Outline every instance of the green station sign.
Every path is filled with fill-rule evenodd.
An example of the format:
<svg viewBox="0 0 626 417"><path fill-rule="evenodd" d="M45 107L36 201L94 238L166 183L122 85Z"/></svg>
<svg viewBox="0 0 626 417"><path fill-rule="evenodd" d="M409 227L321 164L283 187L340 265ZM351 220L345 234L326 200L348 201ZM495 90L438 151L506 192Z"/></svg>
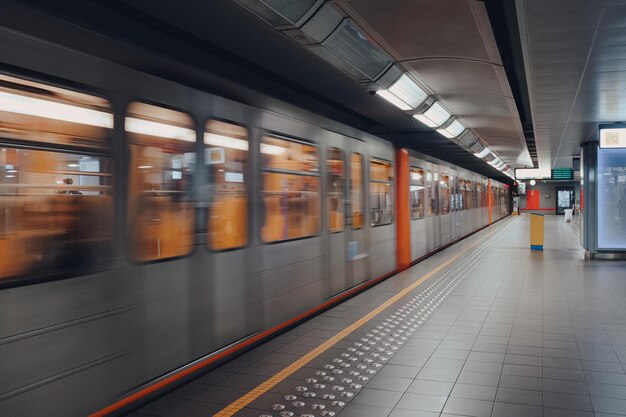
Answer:
<svg viewBox="0 0 626 417"><path fill-rule="evenodd" d="M573 180L573 170L570 168L555 168L551 170L551 179L554 180Z"/></svg>

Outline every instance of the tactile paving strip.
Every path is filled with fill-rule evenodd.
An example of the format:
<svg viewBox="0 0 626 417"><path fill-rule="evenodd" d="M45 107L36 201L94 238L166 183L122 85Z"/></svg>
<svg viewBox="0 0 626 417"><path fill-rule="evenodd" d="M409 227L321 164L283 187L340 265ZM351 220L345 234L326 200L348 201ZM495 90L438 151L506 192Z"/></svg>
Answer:
<svg viewBox="0 0 626 417"><path fill-rule="evenodd" d="M235 415L240 416L277 417L335 417L347 404L391 358L425 322L448 296L469 274L485 254L503 238L511 223L509 223L460 262L451 267L423 289L414 289L418 294L405 296L409 299L380 321L360 329L359 333L363 333L352 345L325 359L325 364L315 368L310 368L310 376L293 388L293 392L283 395L269 406L268 412L261 411L252 404Z"/></svg>

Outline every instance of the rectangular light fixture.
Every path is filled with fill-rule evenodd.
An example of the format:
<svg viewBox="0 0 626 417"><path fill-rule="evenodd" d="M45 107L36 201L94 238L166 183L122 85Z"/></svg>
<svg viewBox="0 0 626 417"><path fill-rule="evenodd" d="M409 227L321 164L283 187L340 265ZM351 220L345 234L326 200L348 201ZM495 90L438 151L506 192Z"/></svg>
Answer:
<svg viewBox="0 0 626 417"><path fill-rule="evenodd" d="M519 180L526 179L551 179L551 168L544 169L546 168L530 168L532 169L524 168L516 168L515 171L515 178Z"/></svg>
<svg viewBox="0 0 626 417"><path fill-rule="evenodd" d="M405 111L412 110L411 106L406 103L402 100L393 94L388 90L379 90L375 93L387 101L400 109Z"/></svg>
<svg viewBox="0 0 626 417"><path fill-rule="evenodd" d="M113 129L113 115L110 113L76 106L67 104L20 95L4 92L0 92L0 111L20 114L57 120L62 121L106 128Z"/></svg>
<svg viewBox="0 0 626 417"><path fill-rule="evenodd" d="M482 151L474 154L474 156L475 156L481 159L485 157L491 152L489 148L487 147L485 147Z"/></svg>
<svg viewBox="0 0 626 417"><path fill-rule="evenodd" d="M248 151L248 141L217 134L205 132L204 135L204 144L220 147L241 150Z"/></svg>
<svg viewBox="0 0 626 417"><path fill-rule="evenodd" d="M427 93L422 90L418 85L405 74L402 74L398 80L388 88L388 91L412 108L418 107L427 97Z"/></svg>
<svg viewBox="0 0 626 417"><path fill-rule="evenodd" d="M439 102L435 102L422 114L415 114L414 117L415 118L429 127L434 128L438 127L442 125L450 118L451 114L440 105Z"/></svg>
<svg viewBox="0 0 626 417"><path fill-rule="evenodd" d="M437 133L438 132L447 138L452 139L458 137L465 129L465 128L458 120L454 120L450 125L445 128L437 129Z"/></svg>
<svg viewBox="0 0 626 417"><path fill-rule="evenodd" d="M189 142L196 142L196 135L195 131L191 129L164 123L129 117L125 117L125 131L134 133L141 134Z"/></svg>
<svg viewBox="0 0 626 417"><path fill-rule="evenodd" d="M217 147L241 150L248 151L249 148L248 141L240 139L217 134L205 132L204 137L204 144L211 145ZM271 155L279 155L285 152L286 148L279 146L262 143L260 146L261 153Z"/></svg>

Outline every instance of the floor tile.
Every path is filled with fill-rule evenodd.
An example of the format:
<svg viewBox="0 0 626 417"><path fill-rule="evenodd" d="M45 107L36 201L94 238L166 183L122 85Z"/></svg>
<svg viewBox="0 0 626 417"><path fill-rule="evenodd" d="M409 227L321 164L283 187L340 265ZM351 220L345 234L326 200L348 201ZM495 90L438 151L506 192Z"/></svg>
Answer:
<svg viewBox="0 0 626 417"><path fill-rule="evenodd" d="M521 404L536 406L542 406L542 392L538 391L526 390L520 389L499 387L497 391L496 397L496 401L499 402Z"/></svg>
<svg viewBox="0 0 626 417"><path fill-rule="evenodd" d="M483 386L479 385L461 384L456 384L453 389L450 395L452 397L464 398L469 399L475 399L489 401L494 401L497 389L496 387Z"/></svg>
<svg viewBox="0 0 626 417"><path fill-rule="evenodd" d="M542 417L543 412L542 407L533 406L518 404L507 403L503 403L495 402L493 410L491 417Z"/></svg>
<svg viewBox="0 0 626 417"><path fill-rule="evenodd" d="M437 412L441 412L448 398L447 396L436 396L412 393L405 393L396 405L396 408L426 411Z"/></svg>
<svg viewBox="0 0 626 417"><path fill-rule="evenodd" d="M493 406L493 402L474 399L458 398L450 398L446 403L443 411L444 413L477 417L490 417Z"/></svg>

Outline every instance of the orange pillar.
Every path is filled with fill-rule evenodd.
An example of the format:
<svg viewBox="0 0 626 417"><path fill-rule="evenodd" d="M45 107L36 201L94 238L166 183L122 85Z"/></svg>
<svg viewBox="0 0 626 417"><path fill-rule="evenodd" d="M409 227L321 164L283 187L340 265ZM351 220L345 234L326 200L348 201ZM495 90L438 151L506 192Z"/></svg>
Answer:
<svg viewBox="0 0 626 417"><path fill-rule="evenodd" d="M488 224L491 225L492 223L492 209L493 201L492 197L491 182L489 178L488 180L488 186L487 190L488 196Z"/></svg>
<svg viewBox="0 0 626 417"><path fill-rule="evenodd" d="M396 240L397 270L403 270L409 267L411 261L410 256L410 233L409 190L409 155L407 149L396 149L396 207Z"/></svg>

